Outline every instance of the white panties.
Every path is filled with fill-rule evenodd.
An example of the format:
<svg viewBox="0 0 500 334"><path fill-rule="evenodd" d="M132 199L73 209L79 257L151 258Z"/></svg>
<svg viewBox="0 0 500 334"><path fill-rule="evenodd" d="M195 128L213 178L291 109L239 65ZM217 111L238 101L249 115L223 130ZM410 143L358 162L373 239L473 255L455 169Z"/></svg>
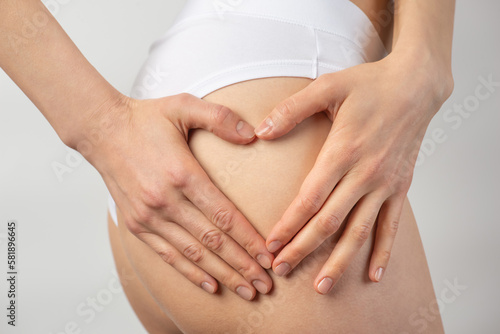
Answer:
<svg viewBox="0 0 500 334"><path fill-rule="evenodd" d="M388 54L368 17L355 5L347 0L189 0L170 29L151 46L149 55L138 75L131 91L131 97L138 99L157 98L187 92L200 98L224 86L247 80L269 77L304 77L314 79L323 74L338 71L361 63L377 61ZM117 223L115 201L109 196L109 212Z"/></svg>

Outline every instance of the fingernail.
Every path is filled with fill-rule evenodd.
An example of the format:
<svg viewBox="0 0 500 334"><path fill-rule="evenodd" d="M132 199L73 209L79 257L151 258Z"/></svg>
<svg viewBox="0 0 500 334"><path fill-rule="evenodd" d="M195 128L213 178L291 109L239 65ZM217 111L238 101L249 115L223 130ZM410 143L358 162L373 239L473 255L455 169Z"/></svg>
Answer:
<svg viewBox="0 0 500 334"><path fill-rule="evenodd" d="M259 280L256 280L252 281L253 286L260 292L260 293L265 294L268 292L268 288L265 284L265 283Z"/></svg>
<svg viewBox="0 0 500 334"><path fill-rule="evenodd" d="M263 268L268 269L272 267L271 259L268 259L270 258L264 255L260 254L256 258L258 262Z"/></svg>
<svg viewBox="0 0 500 334"><path fill-rule="evenodd" d="M252 292L247 287L243 286L240 286L236 288L236 290L237 294L244 299L250 301L252 298Z"/></svg>
<svg viewBox="0 0 500 334"><path fill-rule="evenodd" d="M385 270L381 267L378 269L377 270L375 274L375 278L378 283L381 279L383 275L384 271Z"/></svg>
<svg viewBox="0 0 500 334"><path fill-rule="evenodd" d="M243 121L240 121L237 123L236 130L239 134L241 136L245 138L253 138L255 135L253 128L247 123Z"/></svg>
<svg viewBox="0 0 500 334"><path fill-rule="evenodd" d="M207 282L203 282L201 285L202 289L211 294L212 294L216 291L215 290L214 286Z"/></svg>
<svg viewBox="0 0 500 334"><path fill-rule="evenodd" d="M284 262L278 265L274 271L278 276L284 276L290 272L291 271L291 267L288 263Z"/></svg>
<svg viewBox="0 0 500 334"><path fill-rule="evenodd" d="M255 130L255 133L258 135L263 135L269 133L272 129L274 125L274 124L271 118L267 117L269 118L266 118L265 122L261 123Z"/></svg>
<svg viewBox="0 0 500 334"><path fill-rule="evenodd" d="M282 245L283 244L279 241L275 240L276 241L272 241L267 247L269 252L272 253L276 252Z"/></svg>
<svg viewBox="0 0 500 334"><path fill-rule="evenodd" d="M322 294L327 294L331 289L333 285L333 281L331 278L327 277L324 277L318 285L318 291Z"/></svg>

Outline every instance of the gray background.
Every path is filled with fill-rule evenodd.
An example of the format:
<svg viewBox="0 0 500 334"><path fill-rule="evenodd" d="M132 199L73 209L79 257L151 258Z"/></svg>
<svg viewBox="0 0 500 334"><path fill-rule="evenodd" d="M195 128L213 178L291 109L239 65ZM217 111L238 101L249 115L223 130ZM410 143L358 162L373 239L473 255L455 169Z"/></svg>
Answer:
<svg viewBox="0 0 500 334"><path fill-rule="evenodd" d="M65 327L73 321L85 333L141 333L145 332L129 306L123 294L111 292L109 285L115 283L114 267L107 238L105 186L98 173L85 161L79 164L59 182L51 167L54 161L65 163L67 151L48 123L32 104L4 73L0 72L0 268L5 268L6 254L5 232L7 219L16 219L19 225L19 272L18 327L14 330L6 326L4 311L0 312L0 332L53 334L70 333ZM442 306L442 315L447 333L498 333L500 329L499 244L497 239L500 234L499 126L500 86L484 100L475 100L474 95L480 76L500 82L500 45L498 41L500 2L493 0L470 1L462 0L457 3L453 61L455 91L432 123L426 137L430 140L433 129L440 129L446 137L446 141L432 145L417 169L409 195L419 224L436 292ZM152 41L166 31L184 1L94 0L52 0L52 9L58 8L54 15L92 64L120 91L127 93ZM92 320L87 313L78 312L77 307L100 295L109 298ZM471 111L459 124L447 121L442 116L451 108L466 103ZM6 283L3 277L0 281L0 305L6 305ZM447 287L456 280L463 288L454 292Z"/></svg>

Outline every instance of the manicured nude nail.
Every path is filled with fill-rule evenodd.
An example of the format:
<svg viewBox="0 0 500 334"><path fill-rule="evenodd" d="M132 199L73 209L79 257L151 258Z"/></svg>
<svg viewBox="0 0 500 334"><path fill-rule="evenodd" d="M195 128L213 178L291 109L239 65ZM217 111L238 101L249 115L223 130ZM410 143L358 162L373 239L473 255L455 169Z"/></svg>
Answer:
<svg viewBox="0 0 500 334"><path fill-rule="evenodd" d="M255 135L253 128L247 123L243 121L240 121L237 123L236 130L240 135L241 136L245 138L253 138Z"/></svg>
<svg viewBox="0 0 500 334"><path fill-rule="evenodd" d="M291 271L291 267L288 263L284 262L282 263L281 263L275 268L274 272L279 276L284 276L290 272Z"/></svg>
<svg viewBox="0 0 500 334"><path fill-rule="evenodd" d="M276 252L282 245L283 244L279 241L275 240L276 241L272 241L267 247L269 252L272 253Z"/></svg>
<svg viewBox="0 0 500 334"><path fill-rule="evenodd" d="M271 260L270 258L264 255L260 254L256 257L256 258L258 262L263 268L267 269L271 268L272 265Z"/></svg>
<svg viewBox="0 0 500 334"><path fill-rule="evenodd" d="M244 299L250 301L252 298L252 292L247 287L243 286L240 286L236 288L236 290L237 294Z"/></svg>
<svg viewBox="0 0 500 334"><path fill-rule="evenodd" d="M265 122L261 123L255 130L255 133L258 135L263 135L269 133L272 129L274 125L274 124L271 118L267 117L269 118L266 118Z"/></svg>
<svg viewBox="0 0 500 334"><path fill-rule="evenodd" d="M378 283L380 281L383 275L384 271L385 270L381 267L379 268L378 268L375 274L375 279Z"/></svg>
<svg viewBox="0 0 500 334"><path fill-rule="evenodd" d="M265 283L259 280L256 280L252 281L253 286L260 292L260 293L265 294L268 292L268 288L265 284Z"/></svg>
<svg viewBox="0 0 500 334"><path fill-rule="evenodd" d="M252 138L255 136L254 129L247 123L243 121L239 121L237 124L236 129L239 135L245 138Z"/></svg>
<svg viewBox="0 0 500 334"><path fill-rule="evenodd" d="M331 278L327 277L324 277L318 285L318 291L322 294L326 294L330 291L333 286L333 281Z"/></svg>
<svg viewBox="0 0 500 334"><path fill-rule="evenodd" d="M212 294L216 291L215 290L214 286L207 282L203 282L201 285L202 288L207 292Z"/></svg>

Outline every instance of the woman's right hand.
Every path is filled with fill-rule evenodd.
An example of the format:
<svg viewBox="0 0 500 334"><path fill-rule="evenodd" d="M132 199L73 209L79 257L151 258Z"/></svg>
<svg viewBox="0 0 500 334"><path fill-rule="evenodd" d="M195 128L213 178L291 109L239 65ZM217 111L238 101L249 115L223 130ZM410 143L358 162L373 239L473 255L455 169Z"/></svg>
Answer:
<svg viewBox="0 0 500 334"><path fill-rule="evenodd" d="M272 280L263 268L270 268L274 256L268 252L263 238L211 181L192 154L187 144L189 129L203 128L232 143L243 144L251 142L254 138L253 128L228 108L204 101L186 93L158 99L136 100L122 96L101 111L95 113L91 120L92 126L85 139L79 141L76 148L99 172L121 212L124 223L131 232L155 251L169 264L196 285L211 293L217 291L217 280L244 299L253 300L257 290L265 294L271 289Z"/></svg>
<svg viewBox="0 0 500 334"><path fill-rule="evenodd" d="M271 279L254 259L268 269L274 257L266 249L264 240L235 207L213 184L192 155L186 143L189 128L204 128L233 143L244 144L253 140L253 129L225 107L215 105L185 94L160 99L139 101L127 98L117 92L84 57L41 1L0 1L0 66L26 94L43 114L66 145L79 151L100 173L123 215L124 222L133 234L150 246L175 268L195 284L213 293L217 288L217 280L249 300L255 296L255 290L250 281L263 293L271 288Z"/></svg>

